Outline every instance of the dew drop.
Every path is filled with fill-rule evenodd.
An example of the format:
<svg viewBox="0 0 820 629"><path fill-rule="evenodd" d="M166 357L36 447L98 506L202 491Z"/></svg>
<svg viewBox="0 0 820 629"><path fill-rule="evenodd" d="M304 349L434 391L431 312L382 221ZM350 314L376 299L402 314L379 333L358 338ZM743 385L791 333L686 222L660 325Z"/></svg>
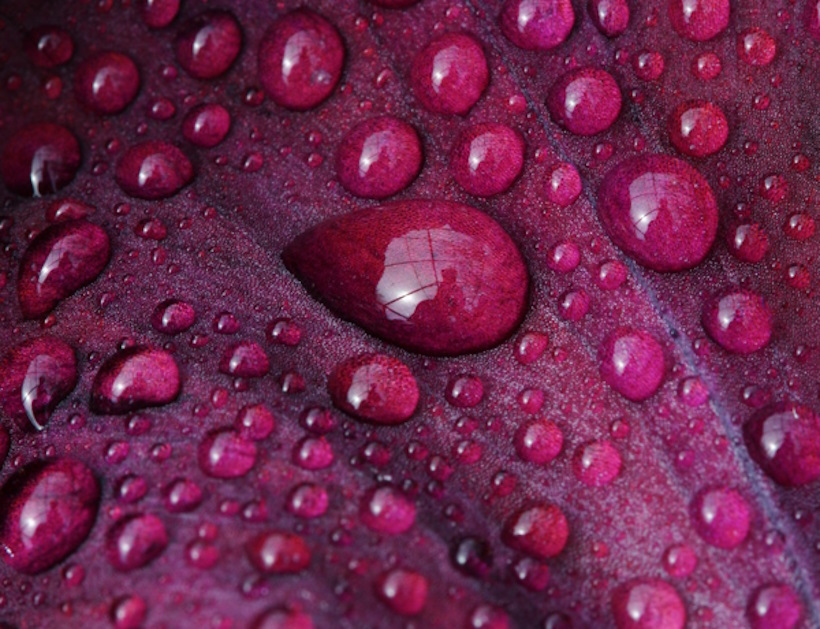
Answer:
<svg viewBox="0 0 820 629"><path fill-rule="evenodd" d="M320 517L325 514L329 505L329 498L326 489L322 486L310 483L303 483L293 488L289 494L286 506L289 512L298 517L306 519L311 519Z"/></svg>
<svg viewBox="0 0 820 629"><path fill-rule="evenodd" d="M628 25L630 16L629 6L626 0L589 0L587 5L589 14L593 23L600 32L610 38L615 37L623 33L626 29Z"/></svg>
<svg viewBox="0 0 820 629"><path fill-rule="evenodd" d="M701 80L707 81L716 78L722 72L722 63L719 56L712 52L706 52L697 56L694 61L692 67L692 73Z"/></svg>
<svg viewBox="0 0 820 629"><path fill-rule="evenodd" d="M642 51L633 58L633 65L636 75L639 78L645 81L653 81L659 79L663 73L665 66L665 62L663 57L660 53L653 51Z"/></svg>
<svg viewBox="0 0 820 629"><path fill-rule="evenodd" d="M256 536L246 544L246 553L251 564L260 572L264 574L293 574L301 572L309 566L311 559L311 551L303 537L292 533L277 531L267 531Z"/></svg>
<svg viewBox="0 0 820 629"><path fill-rule="evenodd" d="M150 28L157 29L166 27L174 20L179 10L180 0L138 0L138 6L141 17L146 25Z"/></svg>
<svg viewBox="0 0 820 629"><path fill-rule="evenodd" d="M681 160L661 155L649 155L627 159L608 172L598 190L598 215L613 242L635 260L655 271L678 271L694 267L706 257L716 237L718 221L717 203L708 182L697 170Z"/></svg>
<svg viewBox="0 0 820 629"><path fill-rule="evenodd" d="M236 19L229 11L213 10L195 16L181 27L175 46L176 57L179 64L189 75L201 79L212 79L225 73L237 59L242 43L242 32Z"/></svg>
<svg viewBox="0 0 820 629"><path fill-rule="evenodd" d="M662 560L662 564L666 572L671 576L678 578L684 578L688 576L693 572L697 565L697 556L690 546L683 544L668 547L664 554Z"/></svg>
<svg viewBox="0 0 820 629"><path fill-rule="evenodd" d="M545 189L546 198L560 207L567 207L573 203L580 195L582 191L582 183L580 175L574 165L567 163L558 163L552 167L548 173Z"/></svg>
<svg viewBox="0 0 820 629"><path fill-rule="evenodd" d="M51 568L76 550L87 537L96 519L100 496L99 484L89 468L80 462L68 459L62 459L47 463L36 463L26 467L11 476L0 493L0 557L13 569L26 574L35 574Z"/></svg>
<svg viewBox="0 0 820 629"><path fill-rule="evenodd" d="M660 579L633 579L616 588L612 596L611 604L615 623L618 629L683 629L686 621L685 607L679 595L671 585Z"/></svg>
<svg viewBox="0 0 820 629"><path fill-rule="evenodd" d="M295 445L293 453L293 462L304 469L313 471L327 468L334 462L334 454L331 444L323 437L305 437Z"/></svg>
<svg viewBox="0 0 820 629"><path fill-rule="evenodd" d="M707 543L718 548L727 549L735 548L744 541L749 531L751 515L750 508L744 497L735 489L723 487L714 487L701 490L691 503L690 510L693 527L696 531Z"/></svg>
<svg viewBox="0 0 820 629"><path fill-rule="evenodd" d="M28 319L39 318L51 311L61 301L96 279L108 263L110 255L110 242L107 234L101 227L83 220L60 223L48 227L35 238L26 250L21 260L17 286L18 297L24 317Z"/></svg>
<svg viewBox="0 0 820 629"><path fill-rule="evenodd" d="M129 148L119 161L115 171L115 180L122 190L130 196L148 200L155 200L172 196L192 181L194 175L193 166L183 152L175 146L163 141L148 141Z"/></svg>
<svg viewBox="0 0 820 629"><path fill-rule="evenodd" d="M451 559L454 566L460 571L469 576L477 578L484 578L488 576L492 568L493 559L491 546L485 540L475 537L463 537L453 548L451 554Z"/></svg>
<svg viewBox="0 0 820 629"><path fill-rule="evenodd" d="M403 616L413 616L419 614L423 609L426 602L428 587L428 581L424 576L414 571L397 568L385 573L378 578L376 585L376 592L378 596L391 610Z"/></svg>
<svg viewBox="0 0 820 629"><path fill-rule="evenodd" d="M255 441L260 441L266 439L273 431L276 425L276 422L272 412L263 404L246 405L239 410L235 419L234 426L236 430L243 437Z"/></svg>
<svg viewBox="0 0 820 629"><path fill-rule="evenodd" d="M508 614L502 608L487 604L481 604L472 610L465 629L510 629L511 626Z"/></svg>
<svg viewBox="0 0 820 629"><path fill-rule="evenodd" d="M158 517L152 514L134 514L123 518L114 524L107 533L106 540L107 557L112 566L119 571L128 572L145 566L157 558L164 552L169 540L164 524Z"/></svg>
<svg viewBox="0 0 820 629"><path fill-rule="evenodd" d="M748 354L764 348L769 342L772 333L773 317L770 309L761 296L749 290L733 289L715 295L705 303L702 314L702 324L709 336L725 349L733 353Z"/></svg>
<svg viewBox="0 0 820 629"><path fill-rule="evenodd" d="M724 114L718 106L706 101L692 101L679 105L671 114L668 125L670 140L677 150L686 155L693 157L705 157L713 154L720 150L726 142L729 132L728 123Z"/></svg>
<svg viewBox="0 0 820 629"><path fill-rule="evenodd" d="M162 349L143 346L134 346L120 351L108 359L99 370L92 384L90 407L97 414L121 414L147 407L164 405L176 399L180 391L181 381L179 370L173 356Z"/></svg>
<svg viewBox="0 0 820 629"><path fill-rule="evenodd" d="M267 374L270 368L270 362L263 348L257 343L250 341L244 341L227 347L223 353L219 365L219 369L222 373L241 378L258 378Z"/></svg>
<svg viewBox="0 0 820 629"><path fill-rule="evenodd" d="M546 333L535 331L528 331L520 335L516 340L514 347L514 354L517 361L523 365L530 365L542 357L549 343L549 338Z"/></svg>
<svg viewBox="0 0 820 629"><path fill-rule="evenodd" d="M505 191L512 185L521 172L523 166L525 144L519 133L505 125L494 123L485 123L469 127L460 134L455 144L450 157L450 172L458 184L470 194L483 197L490 197Z"/></svg>
<svg viewBox="0 0 820 629"><path fill-rule="evenodd" d="M528 50L549 50L563 43L569 35L575 21L575 15L570 0L506 0L499 19L501 30L508 39L518 47Z"/></svg>
<svg viewBox="0 0 820 629"><path fill-rule="evenodd" d="M561 451L563 444L563 433L554 422L544 419L539 419L520 426L515 435L514 440L516 451L521 459L528 462L543 465L548 463L555 459Z"/></svg>
<svg viewBox="0 0 820 629"><path fill-rule="evenodd" d="M802 607L798 596L790 586L783 584L769 584L757 588L750 598L747 606L746 615L752 629L792 629L799 623L802 613Z"/></svg>
<svg viewBox="0 0 820 629"><path fill-rule="evenodd" d="M134 595L129 595L115 600L110 611L110 616L114 626L117 629L138 629L142 626L148 611L146 603L140 596Z"/></svg>
<svg viewBox="0 0 820 629"><path fill-rule="evenodd" d="M614 78L606 71L595 68L579 68L566 73L553 84L547 97L547 105L553 120L576 135L590 136L603 132L613 124L620 113L622 101L620 90Z"/></svg>
<svg viewBox="0 0 820 629"><path fill-rule="evenodd" d="M773 37L762 29L755 27L744 30L739 34L737 41L737 51L739 59L752 66L767 66L773 61L776 53L776 43Z"/></svg>
<svg viewBox="0 0 820 629"><path fill-rule="evenodd" d="M729 251L739 260L750 263L755 263L761 261L768 251L768 239L764 230L758 223L741 223L733 227L727 231L727 243Z"/></svg>
<svg viewBox="0 0 820 629"><path fill-rule="evenodd" d="M537 559L546 560L559 554L565 548L569 535L569 525L561 509L551 504L542 504L523 509L515 513L505 522L502 533L502 538L505 544L514 549L525 553Z"/></svg>
<svg viewBox="0 0 820 629"><path fill-rule="evenodd" d="M668 6L670 19L673 27L679 35L690 40L700 42L709 40L715 37L726 29L729 23L730 9L729 0L698 0L694 3L690 0L670 0Z"/></svg>
<svg viewBox="0 0 820 629"><path fill-rule="evenodd" d="M646 331L629 328L618 328L606 338L599 349L600 373L604 380L616 391L628 399L637 402L643 401L654 394L662 383L665 373L665 360L662 347L656 339Z"/></svg>
<svg viewBox="0 0 820 629"><path fill-rule="evenodd" d="M254 442L248 440L232 429L218 429L207 434L200 444L198 451L198 460L200 468L208 475L217 478L228 479L241 477L248 473L256 462L257 448Z"/></svg>
<svg viewBox="0 0 820 629"><path fill-rule="evenodd" d="M69 33L58 26L45 25L37 27L26 33L23 43L23 49L34 65L43 68L53 68L67 63L74 54L74 43Z"/></svg>
<svg viewBox="0 0 820 629"><path fill-rule="evenodd" d="M359 197L379 199L391 196L409 186L421 170L422 162L422 147L417 133L412 126L400 119L390 116L384 116L364 121L353 128L342 140L336 153L336 173L345 189Z"/></svg>
<svg viewBox="0 0 820 629"><path fill-rule="evenodd" d="M107 51L98 53L84 60L78 67L74 78L75 94L81 104L100 115L113 115L121 112L134 100L140 87L140 76L136 65L130 57L122 53Z"/></svg>
<svg viewBox="0 0 820 629"><path fill-rule="evenodd" d="M445 394L445 398L449 404L457 408L471 408L476 406L484 399L484 386L482 380L476 376L466 374L452 377L448 382Z"/></svg>
<svg viewBox="0 0 820 629"><path fill-rule="evenodd" d="M589 442L581 445L576 449L572 459L572 468L576 478L584 484L593 487L599 487L608 485L614 481L620 473L621 465L621 456L615 447L607 440Z"/></svg>
<svg viewBox="0 0 820 629"><path fill-rule="evenodd" d="M192 305L183 301L174 299L170 299L159 303L154 310L151 317L151 323L155 330L170 335L176 335L188 329L195 323L196 319L195 311Z"/></svg>
<svg viewBox="0 0 820 629"><path fill-rule="evenodd" d="M336 28L323 17L309 10L296 10L277 19L264 36L259 46L258 57L258 75L263 87L278 105L293 110L306 110L317 106L330 96L340 79L345 58L344 45Z"/></svg>
<svg viewBox="0 0 820 629"><path fill-rule="evenodd" d="M204 148L211 148L221 143L227 135L231 126L231 118L228 110L219 104L208 103L196 106L187 113L182 123L182 135L191 143Z"/></svg>
<svg viewBox="0 0 820 629"><path fill-rule="evenodd" d="M186 513L194 510L201 504L203 497L203 493L200 487L192 480L185 478L177 478L167 485L163 491L164 503L167 510L172 513Z"/></svg>
<svg viewBox="0 0 820 629"><path fill-rule="evenodd" d="M383 485L368 490L363 497L360 506L360 517L365 526L375 532L394 535L404 533L412 527L415 521L416 508L413 502L398 490L388 485Z"/></svg>
<svg viewBox="0 0 820 629"><path fill-rule="evenodd" d="M489 72L484 52L480 44L471 36L459 33L449 33L433 40L416 56L411 66L410 85L416 97L426 109L432 112L444 114L466 114L480 98L489 81Z"/></svg>
<svg viewBox="0 0 820 629"><path fill-rule="evenodd" d="M55 192L66 186L73 180L81 161L80 146L75 136L65 127L51 123L36 123L24 127L12 135L3 148L0 158L0 175L8 190L20 195L37 197Z"/></svg>

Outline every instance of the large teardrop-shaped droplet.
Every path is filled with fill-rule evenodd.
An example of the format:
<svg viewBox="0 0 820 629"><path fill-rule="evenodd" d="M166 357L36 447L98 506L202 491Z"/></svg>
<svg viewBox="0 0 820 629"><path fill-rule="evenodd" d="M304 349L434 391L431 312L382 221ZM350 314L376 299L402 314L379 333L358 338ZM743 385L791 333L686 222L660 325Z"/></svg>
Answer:
<svg viewBox="0 0 820 629"><path fill-rule="evenodd" d="M285 264L314 294L339 315L360 325L369 332L412 351L435 355L456 355L494 347L515 330L524 315L527 303L528 276L524 261L515 243L493 219L469 206L443 201L414 200L391 203L378 208L365 209L326 221L295 239L282 254Z"/></svg>
<svg viewBox="0 0 820 629"><path fill-rule="evenodd" d="M178 367L172 355L163 349L138 346L120 351L105 362L95 377L92 387L90 404L93 411L102 414L120 414L146 407L163 405L174 400L180 392L181 380Z"/></svg>

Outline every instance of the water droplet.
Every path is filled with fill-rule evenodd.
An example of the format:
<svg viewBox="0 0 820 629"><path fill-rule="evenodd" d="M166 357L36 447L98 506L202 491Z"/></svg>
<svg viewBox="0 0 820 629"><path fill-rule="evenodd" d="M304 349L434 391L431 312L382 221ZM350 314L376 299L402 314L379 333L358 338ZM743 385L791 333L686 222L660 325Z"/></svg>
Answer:
<svg viewBox="0 0 820 629"><path fill-rule="evenodd" d="M697 377L688 377L681 381L678 390L679 397L688 407L695 408L701 406L709 400L709 393L708 389L701 379Z"/></svg>
<svg viewBox="0 0 820 629"><path fill-rule="evenodd" d="M36 574L54 566L76 550L88 535L96 519L100 495L99 484L90 470L78 461L62 459L44 464L36 463L25 468L11 476L0 493L0 555L11 568L26 574Z"/></svg>
<svg viewBox="0 0 820 629"><path fill-rule="evenodd" d="M129 595L115 600L111 609L110 616L114 626L117 629L138 629L143 626L143 623L147 614L147 606L144 600L140 597L136 595Z"/></svg>
<svg viewBox="0 0 820 629"><path fill-rule="evenodd" d="M603 132L613 124L619 115L622 103L620 90L614 78L606 71L595 68L579 68L566 73L553 84L547 98L547 105L554 121L577 135L589 136Z"/></svg>
<svg viewBox="0 0 820 629"><path fill-rule="evenodd" d="M615 623L618 629L683 629L686 621L685 607L679 595L671 585L660 579L633 579L615 589L611 602Z"/></svg>
<svg viewBox="0 0 820 629"><path fill-rule="evenodd" d="M263 348L257 343L250 341L244 341L227 347L223 353L219 365L219 370L223 373L242 378L257 378L266 375L270 368L269 360Z"/></svg>
<svg viewBox="0 0 820 629"><path fill-rule="evenodd" d="M771 311L761 296L748 290L734 289L717 294L705 303L702 314L702 324L709 336L725 349L733 353L747 354L760 350L768 344L772 333L773 318Z"/></svg>
<svg viewBox="0 0 820 629"><path fill-rule="evenodd" d="M662 560L662 564L667 573L674 577L680 578L684 578L690 575L694 570L697 564L697 557L692 548L684 544L669 546L664 553Z"/></svg>
<svg viewBox="0 0 820 629"><path fill-rule="evenodd" d="M91 408L94 412L102 414L120 414L147 407L163 405L175 400L182 386L178 368L172 355L161 349L143 346L134 346L120 351L108 359L99 370L93 382L91 393Z"/></svg>
<svg viewBox="0 0 820 629"><path fill-rule="evenodd" d="M115 172L115 180L122 190L128 195L142 199L155 200L171 196L192 181L194 175L193 166L183 152L175 146L163 141L148 141L129 148L117 164Z"/></svg>
<svg viewBox="0 0 820 629"><path fill-rule="evenodd" d="M546 564L528 557L523 557L517 561L511 566L513 575L517 583L532 592L543 592L550 583L551 575L549 568Z"/></svg>
<svg viewBox="0 0 820 629"><path fill-rule="evenodd" d="M794 487L809 484L820 478L820 416L808 407L790 403L769 406L757 412L744 426L744 435L750 455L767 474L778 483L787 487Z"/></svg>
<svg viewBox="0 0 820 629"><path fill-rule="evenodd" d="M642 51L633 58L633 67L637 77L645 81L653 81L659 79L663 73L665 66L665 62L663 56L659 53L655 51Z"/></svg>
<svg viewBox="0 0 820 629"><path fill-rule="evenodd" d="M335 368L328 379L328 389L335 406L360 419L386 425L398 424L408 420L415 410L419 399L419 393L415 378L407 366L396 358L381 354L365 354L345 360Z"/></svg>
<svg viewBox="0 0 820 629"><path fill-rule="evenodd" d="M200 444L198 451L198 460L200 468L207 474L213 477L225 479L236 478L243 476L248 473L256 462L257 450L255 443L244 438L233 429L218 429L207 434Z"/></svg>
<svg viewBox="0 0 820 629"><path fill-rule="evenodd" d="M23 315L28 319L38 318L50 312L58 303L97 278L108 263L110 252L109 238L103 229L91 223L81 220L56 224L45 229L33 240L22 257L17 287L18 297Z"/></svg>
<svg viewBox="0 0 820 629"><path fill-rule="evenodd" d="M449 33L433 40L416 56L411 66L410 85L416 97L426 109L432 112L446 114L466 114L480 98L489 82L489 72L484 52L480 43L469 35L458 33Z"/></svg>
<svg viewBox="0 0 820 629"><path fill-rule="evenodd" d="M43 68L51 68L65 64L71 59L74 51L74 43L69 33L58 26L45 25L37 27L26 33L23 43L23 49L34 65Z"/></svg>
<svg viewBox="0 0 820 629"><path fill-rule="evenodd" d="M727 243L729 251L737 258L742 261L750 263L755 263L761 261L768 251L768 239L764 230L758 223L743 223L735 226L727 231Z"/></svg>
<svg viewBox="0 0 820 629"><path fill-rule="evenodd" d="M669 0L669 16L673 27L680 36L698 42L706 41L715 37L727 28L730 14L730 5L729 0L698 0L694 3L690 0Z"/></svg>
<svg viewBox="0 0 820 629"><path fill-rule="evenodd" d="M190 328L196 322L196 317L194 309L192 305L186 302L174 299L170 299L159 303L154 310L151 317L151 324L157 331L172 335L178 334Z"/></svg>
<svg viewBox="0 0 820 629"><path fill-rule="evenodd" d="M203 493L199 486L192 480L185 478L177 478L165 487L163 494L165 507L169 512L176 513L186 513L194 510L201 504L203 497Z"/></svg>
<svg viewBox="0 0 820 629"><path fill-rule="evenodd" d="M106 538L108 560L115 569L124 572L131 571L143 567L157 558L164 552L169 540L164 524L158 517L152 514L134 514L125 517L118 521L108 530Z"/></svg>
<svg viewBox="0 0 820 629"><path fill-rule="evenodd" d="M560 296L558 303L559 315L566 320L576 322L580 321L588 313L590 306L590 298L587 292L582 289L568 291Z"/></svg>
<svg viewBox="0 0 820 629"><path fill-rule="evenodd" d="M429 354L455 355L487 348L498 344L514 330L523 316L527 303L528 276L520 251L501 227L486 215L468 206L441 201L400 201L377 208L363 209L325 222L300 236L288 246L283 255L287 267L333 310L386 340L411 350Z"/></svg>
<svg viewBox="0 0 820 629"><path fill-rule="evenodd" d="M477 578L484 578L488 576L492 568L493 560L493 555L491 546L483 539L475 537L464 537L453 548L451 555L452 562L456 568L465 574Z"/></svg>
<svg viewBox="0 0 820 629"><path fill-rule="evenodd" d="M747 607L746 615L752 629L793 629L798 623L802 614L802 608L799 598L790 586L783 584L767 584L756 589L750 598Z"/></svg>
<svg viewBox="0 0 820 629"><path fill-rule="evenodd" d="M150 28L157 29L166 27L174 20L179 10L180 0L139 0L138 5L141 17L146 25Z"/></svg>
<svg viewBox="0 0 820 629"><path fill-rule="evenodd" d="M706 257L716 237L718 221L717 203L708 182L697 170L681 160L663 155L645 155L625 160L607 173L598 191L598 214L608 234L619 248L640 263L656 271L677 271L694 267Z"/></svg>
<svg viewBox="0 0 820 629"><path fill-rule="evenodd" d="M662 383L665 373L665 360L662 347L654 337L644 330L628 328L619 328L609 335L602 344L599 351L600 372L605 382L624 397L635 402L643 401L654 394Z"/></svg>
<svg viewBox="0 0 820 629"><path fill-rule="evenodd" d="M517 512L506 521L503 528L502 537L504 543L514 549L525 553L537 559L546 560L559 554L565 547L569 534L569 525L561 509L551 504L543 504L523 509Z"/></svg>
<svg viewBox="0 0 820 629"><path fill-rule="evenodd" d="M508 39L518 47L529 50L548 50L558 46L567 39L575 21L574 11L570 0L506 0L499 19L501 30Z"/></svg>
<svg viewBox="0 0 820 629"><path fill-rule="evenodd" d="M468 620L467 629L510 629L510 622L509 617L503 609L487 604L481 604L472 611Z"/></svg>
<svg viewBox="0 0 820 629"><path fill-rule="evenodd" d="M81 161L80 146L75 136L65 127L50 123L36 123L24 127L12 135L5 145L0 160L0 175L7 188L14 193L24 196L39 196L55 192L69 184L73 180Z"/></svg>
<svg viewBox="0 0 820 629"><path fill-rule="evenodd" d="M390 116L383 116L362 122L347 133L341 142L336 154L336 172L342 185L350 192L360 197L379 199L393 195L409 186L421 170L422 162L422 147L417 133L412 126L400 119Z"/></svg>
<svg viewBox="0 0 820 629"><path fill-rule="evenodd" d="M533 363L539 359L545 351L549 342L549 338L546 333L535 331L530 331L522 334L516 339L514 351L516 360L523 365L528 365Z"/></svg>
<svg viewBox="0 0 820 629"><path fill-rule="evenodd" d="M293 461L302 468L308 470L318 470L327 468L334 462L334 454L331 444L323 437L305 437L295 445L293 453Z"/></svg>
<svg viewBox="0 0 820 629"><path fill-rule="evenodd" d="M395 534L404 533L412 527L415 521L416 508L413 502L406 496L398 490L388 485L383 485L368 490L363 497L360 507L360 516L363 523L370 529L378 533Z"/></svg>
<svg viewBox="0 0 820 629"><path fill-rule="evenodd" d="M237 414L234 424L234 426L241 436L254 441L260 441L266 439L273 431L276 425L275 419L271 411L263 404L255 404L243 407Z"/></svg>
<svg viewBox="0 0 820 629"><path fill-rule="evenodd" d="M74 79L75 94L81 104L100 115L113 115L121 112L134 100L140 87L140 76L136 65L130 57L122 53L107 51L98 53L86 59L78 66Z"/></svg>
<svg viewBox="0 0 820 629"><path fill-rule="evenodd" d="M458 137L450 156L450 171L454 179L464 190L473 195L487 197L506 191L518 177L523 167L525 143L519 133L505 125L494 123L485 123L466 128Z"/></svg>
<svg viewBox="0 0 820 629"><path fill-rule="evenodd" d="M187 113L182 123L182 135L190 142L200 147L211 148L222 142L229 132L231 125L231 118L229 112L222 105L211 103L197 105Z"/></svg>
<svg viewBox="0 0 820 629"><path fill-rule="evenodd" d="M749 531L751 515L750 508L744 497L735 489L723 487L715 487L702 489L692 501L690 509L693 528L706 542L713 546L724 549L730 549L734 548L743 542Z"/></svg>
<svg viewBox="0 0 820 629"><path fill-rule="evenodd" d="M691 101L679 105L671 114L668 125L671 143L683 154L694 157L704 157L715 153L723 147L728 137L729 132L727 119L719 107L708 101Z"/></svg>
<svg viewBox="0 0 820 629"><path fill-rule="evenodd" d="M419 614L422 610L426 602L428 587L427 579L419 573L407 569L396 568L385 573L377 579L376 592L379 598L396 613L405 616L411 616Z"/></svg>
<svg viewBox="0 0 820 629"><path fill-rule="evenodd" d="M328 494L324 487L310 483L303 483L293 488L288 497L287 504L287 510L298 517L309 519L320 517L326 512L329 505L329 499Z"/></svg>
<svg viewBox="0 0 820 629"><path fill-rule="evenodd" d="M694 61L692 67L692 73L698 78L702 80L711 80L719 76L722 70L722 63L720 58L714 52L706 52L697 56Z"/></svg>
<svg viewBox="0 0 820 629"><path fill-rule="evenodd" d="M520 426L515 435L514 444L518 455L525 461L537 464L547 464L556 458L561 451L563 444L563 433L554 422L544 419L539 419Z"/></svg>
<svg viewBox="0 0 820 629"><path fill-rule="evenodd" d="M53 410L73 389L77 381L77 363L73 349L61 340L51 337L41 337L20 344L10 349L0 361L0 404L7 415L18 420L21 426L42 430L46 425ZM5 458L4 452L0 462Z"/></svg>
<svg viewBox="0 0 820 629"><path fill-rule="evenodd" d="M761 28L753 27L744 30L738 35L737 44L737 49L738 57L747 64L754 66L767 66L773 61L776 53L776 43L773 37Z"/></svg>
<svg viewBox="0 0 820 629"><path fill-rule="evenodd" d="M263 574L294 574L302 571L309 566L311 559L311 551L304 539L298 535L286 532L274 531L267 531L256 536L246 544L246 551L248 558L254 567Z"/></svg>
<svg viewBox="0 0 820 629"><path fill-rule="evenodd" d="M620 472L621 466L621 457L618 451L609 441L602 440L589 442L581 445L576 449L572 459L572 468L576 478L586 485L596 487L608 485L616 479Z"/></svg>
<svg viewBox="0 0 820 629"><path fill-rule="evenodd" d="M482 380L476 376L468 375L460 375L449 379L445 393L445 399L453 406L459 408L470 408L474 407L480 403L484 396L484 388Z"/></svg>
<svg viewBox="0 0 820 629"><path fill-rule="evenodd" d="M329 97L340 79L345 58L344 46L336 28L322 16L307 10L297 10L278 18L266 33L259 46L258 59L258 74L263 87L278 105L292 110L306 110L315 107Z"/></svg>
<svg viewBox="0 0 820 629"><path fill-rule="evenodd" d="M175 44L176 57L179 64L189 75L201 79L210 79L220 76L230 68L239 54L242 42L242 32L236 19L229 11L213 10L199 14L184 24L181 28Z"/></svg>
<svg viewBox="0 0 820 629"><path fill-rule="evenodd" d="M608 37L615 37L623 33L628 26L630 15L629 7L626 0L589 0L588 5L588 12L593 23L600 32Z"/></svg>
<svg viewBox="0 0 820 629"><path fill-rule="evenodd" d="M580 195L582 191L582 183L580 175L574 165L562 162L553 166L548 173L545 194L547 199L561 207L567 207L573 203Z"/></svg>

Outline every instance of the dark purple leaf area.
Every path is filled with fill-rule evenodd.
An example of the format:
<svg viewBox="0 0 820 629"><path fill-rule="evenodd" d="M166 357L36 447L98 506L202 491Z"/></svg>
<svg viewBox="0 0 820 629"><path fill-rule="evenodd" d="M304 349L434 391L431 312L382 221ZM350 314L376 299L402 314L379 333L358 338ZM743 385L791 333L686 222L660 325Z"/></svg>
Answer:
<svg viewBox="0 0 820 629"><path fill-rule="evenodd" d="M735 0L722 0L460 1L238 1L119 0L60 2L8 0L0 5L0 596L0 627L427 627L812 628L820 627L820 318L817 218L820 202L820 7L816 0ZM446 296L425 312L437 336L378 325L363 283L323 305L321 269L299 281L281 261L287 245L322 221L385 204L384 227L372 226L373 242L392 237L404 199L442 200L473 206L497 222L519 249L531 277L528 290L483 245L500 240L426 217L418 228L446 241L448 269L497 280L465 286L444 271L433 283ZM493 300L528 293L525 318L510 335L507 322L472 331L479 354L457 352L460 318L475 298L487 320L518 318ZM356 166L369 126L341 142L358 125L386 115L404 122L368 122L390 136L391 167L375 162L372 181L356 184ZM297 64L290 88L277 73L276 50L305 28L314 34L313 72ZM529 4L554 8L546 30L514 32ZM434 89L437 50L447 48L455 84ZM380 271L377 245L366 244L368 259L339 255L366 274ZM475 137L486 132L485 164L476 176L468 162ZM653 217L628 215L631 206L667 196ZM354 396L358 365L366 365L365 402ZM663 231L635 237L638 222L657 220ZM296 255L306 264L325 252L321 242ZM425 357L368 333L368 328L406 348L436 347ZM562 110L577 87L582 97L575 112ZM412 316L392 301L386 317Z"/></svg>

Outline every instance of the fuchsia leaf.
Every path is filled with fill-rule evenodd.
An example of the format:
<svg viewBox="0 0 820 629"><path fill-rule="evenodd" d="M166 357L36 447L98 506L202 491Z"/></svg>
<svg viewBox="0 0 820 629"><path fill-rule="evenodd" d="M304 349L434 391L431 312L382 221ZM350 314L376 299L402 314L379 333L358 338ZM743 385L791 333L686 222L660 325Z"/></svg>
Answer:
<svg viewBox="0 0 820 629"><path fill-rule="evenodd" d="M820 3L816 0L283 0L35 3L7 0L0 13L0 627L445 628L820 628L820 300L817 295L820 132Z"/></svg>

